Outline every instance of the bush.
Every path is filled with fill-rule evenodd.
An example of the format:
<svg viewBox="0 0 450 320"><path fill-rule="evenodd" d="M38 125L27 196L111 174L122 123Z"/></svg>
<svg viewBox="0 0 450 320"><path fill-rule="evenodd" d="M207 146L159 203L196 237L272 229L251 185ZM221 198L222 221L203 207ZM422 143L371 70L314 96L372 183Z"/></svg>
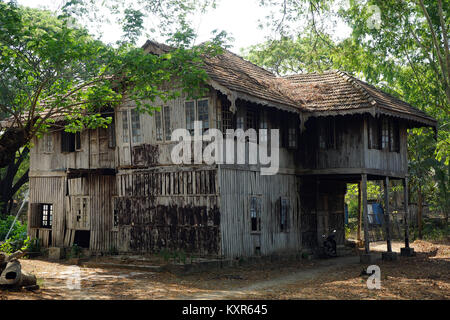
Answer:
<svg viewBox="0 0 450 320"><path fill-rule="evenodd" d="M16 222L9 235L9 238L13 240L20 240L25 241L27 238L27 226L26 224L22 224L20 221L16 221ZM15 218L14 216L7 216L6 219L0 219L0 241L4 241L7 234Z"/></svg>

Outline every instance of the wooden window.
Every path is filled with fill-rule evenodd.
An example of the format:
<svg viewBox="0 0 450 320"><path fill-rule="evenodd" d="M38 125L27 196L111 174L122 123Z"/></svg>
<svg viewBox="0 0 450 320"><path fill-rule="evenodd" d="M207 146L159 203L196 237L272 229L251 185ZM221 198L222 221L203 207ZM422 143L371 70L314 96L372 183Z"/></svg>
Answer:
<svg viewBox="0 0 450 320"><path fill-rule="evenodd" d="M259 133L259 141L262 142L267 142L268 140L268 122L267 111L263 111L260 113L259 122L259 129L264 129L265 131Z"/></svg>
<svg viewBox="0 0 450 320"><path fill-rule="evenodd" d="M205 100L201 100L197 101L197 105L198 121L201 121L202 123L203 132L209 129L209 112L208 101L206 98Z"/></svg>
<svg viewBox="0 0 450 320"><path fill-rule="evenodd" d="M63 131L61 131L61 152L74 152L75 150L75 143L76 137L74 133Z"/></svg>
<svg viewBox="0 0 450 320"><path fill-rule="evenodd" d="M81 151L82 147L81 138L81 132L76 132L75 135L75 150L77 151Z"/></svg>
<svg viewBox="0 0 450 320"><path fill-rule="evenodd" d="M319 128L319 147L322 149L332 149L336 148L336 136L335 119L333 118L327 118L318 122Z"/></svg>
<svg viewBox="0 0 450 320"><path fill-rule="evenodd" d="M233 114L229 109L228 107L223 107L222 110L222 126L221 131L222 129L225 134L227 129L232 129L233 127Z"/></svg>
<svg viewBox="0 0 450 320"><path fill-rule="evenodd" d="M155 114L155 118L156 136L156 140L158 141L162 141L163 139L163 132L162 121L162 117L161 112L162 114L162 109L160 112L156 112Z"/></svg>
<svg viewBox="0 0 450 320"><path fill-rule="evenodd" d="M369 118L368 125L369 130L368 135L368 148L371 149L380 149L381 143L381 127L378 120L374 118Z"/></svg>
<svg viewBox="0 0 450 320"><path fill-rule="evenodd" d="M281 198L280 201L280 228L281 232L286 232L288 231L289 211L289 199L287 198Z"/></svg>
<svg viewBox="0 0 450 320"><path fill-rule="evenodd" d="M140 114L138 110L132 108L131 113L131 118L132 138L132 142L135 143L141 143L142 141L142 137L140 119Z"/></svg>
<svg viewBox="0 0 450 320"><path fill-rule="evenodd" d="M164 125L165 139L166 141L170 141L171 139L171 131L170 112L170 108L167 106L163 108Z"/></svg>
<svg viewBox="0 0 450 320"><path fill-rule="evenodd" d="M254 232L260 232L261 230L261 198L256 196L251 196L250 199L250 209L251 227L251 231Z"/></svg>
<svg viewBox="0 0 450 320"><path fill-rule="evenodd" d="M90 200L89 197L83 196L74 196L72 200L72 212L74 220L74 224L77 229L82 229L89 230L90 226L90 219L89 204Z"/></svg>
<svg viewBox="0 0 450 320"><path fill-rule="evenodd" d="M41 207L41 227L44 228L50 228L52 227L53 217L53 205L51 204L41 204L40 209Z"/></svg>
<svg viewBox="0 0 450 320"><path fill-rule="evenodd" d="M124 111L122 111L122 133L123 143L129 143L129 135L128 116L128 111L126 110Z"/></svg>
<svg viewBox="0 0 450 320"><path fill-rule="evenodd" d="M384 151L385 150L389 149L389 121L387 118L383 118L382 120L381 127L381 147Z"/></svg>
<svg viewBox="0 0 450 320"><path fill-rule="evenodd" d="M185 106L186 124L186 129L192 134L194 129L195 113L195 101L187 101L189 102L185 102Z"/></svg>
<svg viewBox="0 0 450 320"><path fill-rule="evenodd" d="M41 145L41 151L44 153L52 153L53 151L53 134L51 133L45 133L42 138L40 143Z"/></svg>
<svg viewBox="0 0 450 320"><path fill-rule="evenodd" d="M253 108L248 107L246 113L246 129L252 129L257 130L257 114L255 109Z"/></svg>
<svg viewBox="0 0 450 320"><path fill-rule="evenodd" d="M107 131L108 129L108 146L109 148L114 149L116 146L116 140L115 127L115 123L113 122L108 126Z"/></svg>
<svg viewBox="0 0 450 320"><path fill-rule="evenodd" d="M30 215L28 223L30 228L40 228L42 224L42 205L39 203L30 203Z"/></svg>
<svg viewBox="0 0 450 320"><path fill-rule="evenodd" d="M297 125L294 117L293 117L289 120L288 135L288 140L287 147L293 149L297 148L297 138L298 140L297 133Z"/></svg>
<svg viewBox="0 0 450 320"><path fill-rule="evenodd" d="M244 116L242 114L238 114L236 118L236 129L243 129L244 131Z"/></svg>
<svg viewBox="0 0 450 320"><path fill-rule="evenodd" d="M400 151L400 147L399 126L398 121L394 120L391 120L390 123L389 133L390 135L390 151L394 152L398 152Z"/></svg>

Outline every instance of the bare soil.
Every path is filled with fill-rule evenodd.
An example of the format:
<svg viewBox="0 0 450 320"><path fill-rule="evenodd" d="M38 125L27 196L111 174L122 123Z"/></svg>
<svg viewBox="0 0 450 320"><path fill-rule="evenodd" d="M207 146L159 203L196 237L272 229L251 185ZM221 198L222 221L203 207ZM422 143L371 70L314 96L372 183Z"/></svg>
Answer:
<svg viewBox="0 0 450 320"><path fill-rule="evenodd" d="M109 268L81 268L66 262L59 263L38 259L21 259L23 269L36 275L41 289L32 293L23 289L16 291L0 291L0 300L17 299L161 299L450 299L450 244L415 241L412 246L418 254L414 257L401 257L395 262L384 262L380 260L375 263L381 268L381 290L369 290L366 285L367 277L360 272L368 266L360 265L358 256L353 256L322 260L269 263L221 269L187 275L177 275L167 272L151 272L136 270ZM382 243L370 244L373 250L384 251L386 245ZM402 243L394 243L393 250L398 252Z"/></svg>

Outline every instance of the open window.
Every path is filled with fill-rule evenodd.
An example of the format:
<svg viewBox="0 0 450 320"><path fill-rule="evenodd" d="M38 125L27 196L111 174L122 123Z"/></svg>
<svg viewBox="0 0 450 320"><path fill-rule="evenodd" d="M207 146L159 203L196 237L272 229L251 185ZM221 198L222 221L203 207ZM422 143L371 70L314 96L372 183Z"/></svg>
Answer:
<svg viewBox="0 0 450 320"><path fill-rule="evenodd" d="M40 214L41 220L40 218L42 228L52 228L53 216L53 204L40 204Z"/></svg>

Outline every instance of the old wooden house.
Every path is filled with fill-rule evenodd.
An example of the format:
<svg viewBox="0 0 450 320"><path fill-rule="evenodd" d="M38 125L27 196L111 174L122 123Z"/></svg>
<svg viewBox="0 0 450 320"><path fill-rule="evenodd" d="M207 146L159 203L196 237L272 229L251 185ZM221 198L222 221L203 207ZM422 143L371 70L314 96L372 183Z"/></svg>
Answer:
<svg viewBox="0 0 450 320"><path fill-rule="evenodd" d="M107 129L86 130L74 135L55 128L33 144L30 167L29 236L40 239L44 246L69 247L76 244L93 252L157 252L162 249L182 250L200 255L231 258L278 253L290 253L320 247L322 235L336 228L338 244L344 244L344 199L347 183L371 180L407 179L407 128L436 125L435 120L413 107L343 72L337 71L279 77L227 51L219 56L205 59L209 93L200 99L190 100L183 96L160 106L161 111L152 116L137 112L132 104L124 104L113 111L114 123ZM208 164L174 165L170 155L176 142L171 141L171 132L177 128L193 129L193 121L202 121L203 129L216 128L223 130L237 128L280 129L279 169L277 175L261 175L259 164ZM148 41L143 47L151 54L159 54L171 50L167 46ZM257 144L269 137L259 135Z"/></svg>

